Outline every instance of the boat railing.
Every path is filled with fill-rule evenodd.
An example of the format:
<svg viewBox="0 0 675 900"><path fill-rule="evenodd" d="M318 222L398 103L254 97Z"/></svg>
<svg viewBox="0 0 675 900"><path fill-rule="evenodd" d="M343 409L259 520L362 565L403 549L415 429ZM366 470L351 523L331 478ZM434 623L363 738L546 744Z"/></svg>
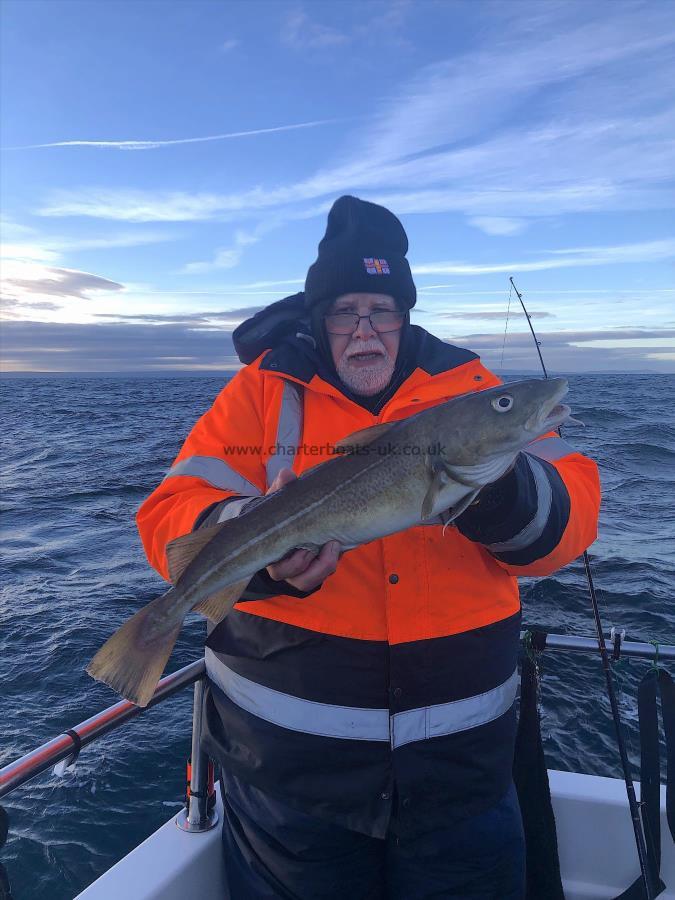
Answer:
<svg viewBox="0 0 675 900"><path fill-rule="evenodd" d="M200 741L204 703L205 660L200 659L168 675L161 679L149 704L145 707L139 707L127 700L123 700L99 712L77 725L0 769L0 798L52 767L62 764L63 769L74 763L82 748L119 727L129 720L164 701L187 686L194 684L193 721L191 751L191 769L187 809L178 814L176 822L185 831L198 832L207 830L215 825L217 818L215 811L208 808L208 756L201 750Z"/></svg>
<svg viewBox="0 0 675 900"><path fill-rule="evenodd" d="M202 658L178 670L161 679L148 706L142 709L125 699L101 711L32 751L0 769L0 798L52 767L61 763L63 768L74 763L82 748L119 727L130 719L155 706L189 685L194 684L193 719L191 750L191 769L187 809L177 815L176 822L186 832L204 832L215 825L217 818L215 810L208 808L208 777L209 761L200 744L205 695L205 663ZM606 639L613 648L614 658L629 657L655 661L664 660L675 660L675 645L630 641L624 640L624 632L614 629ZM598 638L546 633L545 651L598 652ZM529 633L522 631L521 639Z"/></svg>

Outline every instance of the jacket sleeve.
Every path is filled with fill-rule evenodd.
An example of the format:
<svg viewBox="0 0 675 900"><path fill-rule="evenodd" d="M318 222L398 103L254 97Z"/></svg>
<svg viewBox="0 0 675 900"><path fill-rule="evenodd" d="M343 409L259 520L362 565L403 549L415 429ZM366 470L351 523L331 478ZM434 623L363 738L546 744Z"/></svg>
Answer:
<svg viewBox="0 0 675 900"><path fill-rule="evenodd" d="M481 543L500 565L512 575L549 575L578 557L596 539L600 501L600 483L596 464L578 452L555 432L551 432L529 445L518 457L512 470L482 492L476 504L469 507L455 522L459 531L470 540Z"/></svg>
<svg viewBox="0 0 675 900"><path fill-rule="evenodd" d="M164 549L171 540L191 532L198 523L203 525L204 513L227 498L238 497L249 499L261 495L266 488L266 473L262 460L263 424L262 380L255 365L241 369L221 392L210 409L199 419L188 436L166 477L140 507L136 519L141 539L150 564L168 581L168 568Z"/></svg>

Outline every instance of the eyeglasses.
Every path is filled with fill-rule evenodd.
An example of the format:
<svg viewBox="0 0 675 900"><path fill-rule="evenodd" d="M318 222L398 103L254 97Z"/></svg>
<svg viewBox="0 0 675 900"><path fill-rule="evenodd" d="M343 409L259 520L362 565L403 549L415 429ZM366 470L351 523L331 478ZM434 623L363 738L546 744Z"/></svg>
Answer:
<svg viewBox="0 0 675 900"><path fill-rule="evenodd" d="M326 330L329 334L342 335L352 335L359 326L361 319L368 319L373 330L380 334L401 330L405 313L393 310L377 310L367 315L360 315L348 312L325 315Z"/></svg>

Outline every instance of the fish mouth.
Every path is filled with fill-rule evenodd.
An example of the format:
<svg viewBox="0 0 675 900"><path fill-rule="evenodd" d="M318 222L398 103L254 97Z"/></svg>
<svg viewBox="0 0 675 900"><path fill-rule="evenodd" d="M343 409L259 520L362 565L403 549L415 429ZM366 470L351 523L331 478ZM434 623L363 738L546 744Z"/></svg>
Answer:
<svg viewBox="0 0 675 900"><path fill-rule="evenodd" d="M526 423L527 430L535 431L541 434L558 428L571 414L571 408L566 404L558 402L570 391L567 379L557 379L559 384L554 394Z"/></svg>
<svg viewBox="0 0 675 900"><path fill-rule="evenodd" d="M562 424L571 414L571 408L566 404L556 404L544 420L542 424L545 428L545 430L552 430Z"/></svg>

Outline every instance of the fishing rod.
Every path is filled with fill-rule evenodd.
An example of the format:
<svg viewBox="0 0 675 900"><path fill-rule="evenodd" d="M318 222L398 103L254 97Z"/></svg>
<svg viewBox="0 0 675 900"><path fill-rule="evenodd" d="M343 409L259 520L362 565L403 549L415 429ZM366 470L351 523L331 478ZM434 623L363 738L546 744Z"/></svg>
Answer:
<svg viewBox="0 0 675 900"><path fill-rule="evenodd" d="M658 889L654 883L648 862L645 835L636 796L628 757L623 736L619 709L615 691L611 667L606 645L588 552L584 549L583 562L588 584L600 655L602 662L616 735L635 838L641 873L647 900L653 900L658 894ZM549 378L541 351L541 345L535 333L530 316L525 306L522 294L518 291L512 276L509 280L524 312L534 341L545 378ZM561 427L556 430L561 436Z"/></svg>

